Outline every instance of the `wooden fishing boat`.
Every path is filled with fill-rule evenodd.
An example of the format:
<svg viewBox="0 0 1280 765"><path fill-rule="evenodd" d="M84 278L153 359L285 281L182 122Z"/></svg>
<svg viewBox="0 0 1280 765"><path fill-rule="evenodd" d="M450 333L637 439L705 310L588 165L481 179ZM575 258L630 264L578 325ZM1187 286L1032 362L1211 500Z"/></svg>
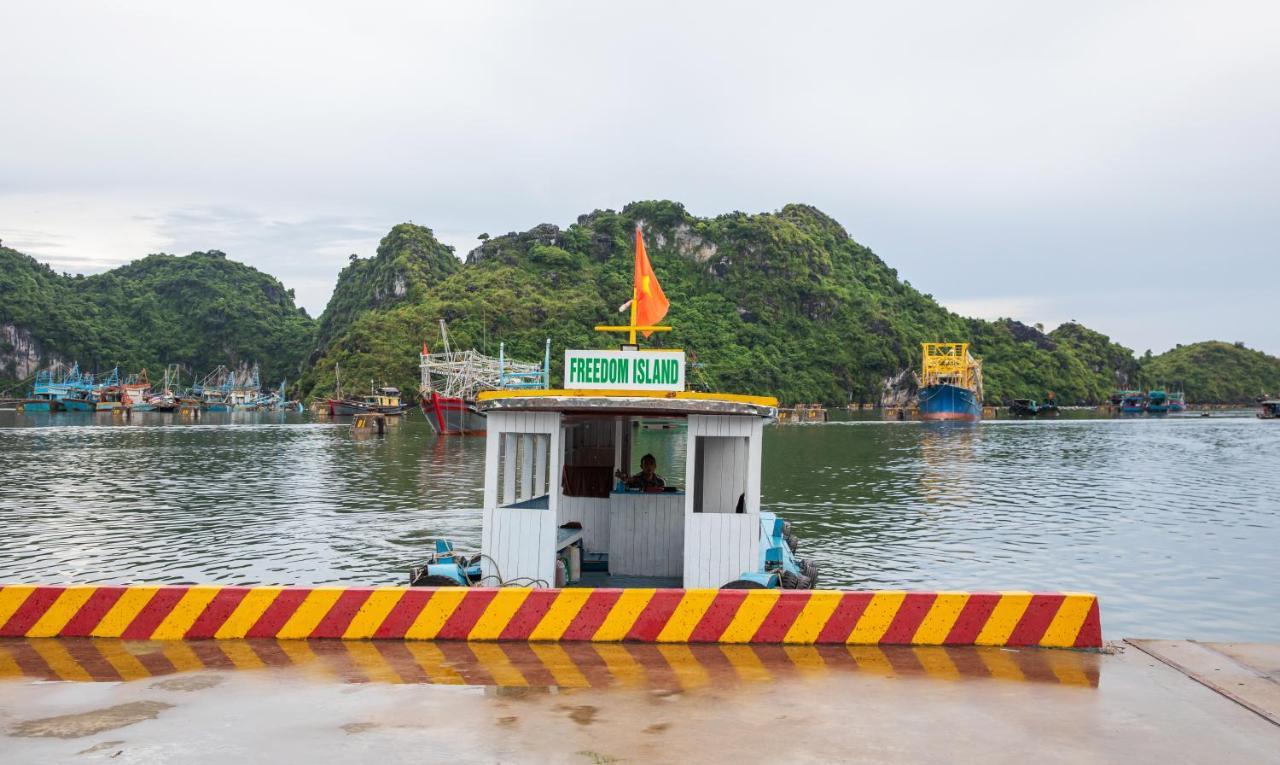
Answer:
<svg viewBox="0 0 1280 765"><path fill-rule="evenodd" d="M400 389L390 386L384 386L375 389L372 393L359 399L328 399L330 416L343 417L361 414L380 414L388 416L403 416L411 406L403 402Z"/></svg>
<svg viewBox="0 0 1280 765"><path fill-rule="evenodd" d="M480 434L485 432L485 414L476 406L476 395L482 390L511 390L544 389L549 387L550 341L546 341L543 364L515 361L505 358L505 344L500 344L498 358L489 357L475 350L456 351L451 348L446 323L440 320L440 331L443 353L431 353L424 341L420 356L419 406L427 420L439 435Z"/></svg>
<svg viewBox="0 0 1280 765"><path fill-rule="evenodd" d="M1040 407L1034 400L1028 399L1014 399L1009 406L1009 414L1016 417L1033 417L1040 413Z"/></svg>

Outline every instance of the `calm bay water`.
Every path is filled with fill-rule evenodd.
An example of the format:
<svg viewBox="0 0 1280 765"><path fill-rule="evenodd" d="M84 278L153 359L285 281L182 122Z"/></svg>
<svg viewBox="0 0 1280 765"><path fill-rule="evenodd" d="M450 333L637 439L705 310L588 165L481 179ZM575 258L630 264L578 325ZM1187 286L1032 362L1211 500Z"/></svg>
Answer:
<svg viewBox="0 0 1280 765"><path fill-rule="evenodd" d="M1110 420L990 421L974 426L866 421L768 428L765 443L764 503L795 522L803 555L818 560L823 586L873 588L1088 590L1100 593L1106 635L1280 641L1280 426L1248 416ZM209 414L197 425L150 413L120 424L105 416L19 414L3 410L0 423L0 582L398 584L436 536L448 536L463 550L479 547L483 438L437 438L417 415L382 438L353 438L347 426L292 415ZM648 431L641 437L663 466L682 461L682 446L670 432ZM679 469L659 469L679 481Z"/></svg>

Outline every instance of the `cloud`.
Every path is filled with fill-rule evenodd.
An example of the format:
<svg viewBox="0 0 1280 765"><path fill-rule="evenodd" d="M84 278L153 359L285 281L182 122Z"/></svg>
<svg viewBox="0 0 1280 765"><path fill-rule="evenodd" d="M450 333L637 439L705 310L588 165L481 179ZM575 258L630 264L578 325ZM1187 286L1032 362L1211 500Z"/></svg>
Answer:
<svg viewBox="0 0 1280 765"><path fill-rule="evenodd" d="M159 2L114 6L75 2L17 4L4 10L5 54L22 66L0 67L0 102L23 106L0 123L0 225L27 231L39 251L75 264L109 263L157 249L219 249L279 276L314 313L349 251L368 255L389 226L408 219L431 227L462 256L482 231L494 234L548 222L564 226L581 213L647 198L680 199L696 214L772 210L794 200L818 205L924 291L971 303L1052 298L1049 313L1079 318L1129 342L1172 346L1187 323L1164 321L1165 297L1193 280L1196 288L1184 316L1200 316L1196 334L1222 332L1280 353L1280 340L1242 306L1269 302L1268 288L1238 275L1263 272L1277 254L1280 157L1280 5L1239 2L1169 2L1159 8L1089 1L1066 7L980 1L966 5L707 3L311 3L304 15L291 7L229 0L197 11ZM3 199L34 196L62 202L10 216ZM1115 298L1124 311L1070 304L1099 290Z"/></svg>

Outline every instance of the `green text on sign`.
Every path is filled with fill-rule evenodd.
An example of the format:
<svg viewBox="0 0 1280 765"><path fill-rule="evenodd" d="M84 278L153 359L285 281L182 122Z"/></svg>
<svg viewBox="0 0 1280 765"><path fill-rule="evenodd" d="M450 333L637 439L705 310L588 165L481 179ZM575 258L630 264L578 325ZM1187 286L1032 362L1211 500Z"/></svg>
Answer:
<svg viewBox="0 0 1280 765"><path fill-rule="evenodd" d="M683 391L685 378L685 359L682 351L594 351L568 350L565 359L565 389L656 390Z"/></svg>

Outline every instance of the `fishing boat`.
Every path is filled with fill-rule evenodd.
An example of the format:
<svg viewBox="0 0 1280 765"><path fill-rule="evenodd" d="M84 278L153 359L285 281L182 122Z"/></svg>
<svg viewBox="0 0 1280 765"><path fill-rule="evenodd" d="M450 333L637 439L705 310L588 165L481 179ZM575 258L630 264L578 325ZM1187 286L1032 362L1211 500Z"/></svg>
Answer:
<svg viewBox="0 0 1280 765"><path fill-rule="evenodd" d="M176 389L180 384L180 371L177 364L172 364L166 367L160 390L149 395L146 400L146 404L152 411L161 412L171 412L177 410L182 403Z"/></svg>
<svg viewBox="0 0 1280 765"><path fill-rule="evenodd" d="M374 389L371 393L359 399L329 399L330 416L342 417L360 414L380 414L388 416L403 416L411 406L403 402L400 389L390 386L383 386Z"/></svg>
<svg viewBox="0 0 1280 765"><path fill-rule="evenodd" d="M1280 419L1280 400L1264 400L1259 403L1260 409L1256 416L1261 419Z"/></svg>
<svg viewBox="0 0 1280 765"><path fill-rule="evenodd" d="M449 540L436 540L436 554L411 572L411 583L420 586L499 586L635 588L812 589L818 577L817 565L795 557L796 541L789 524L761 507L761 462L763 427L777 417L777 400L773 397L690 391L685 386L686 359L683 350L639 349L635 334L669 330L657 324L666 312L666 300L652 274L637 232L637 272L629 325L596 327L597 331L627 331L631 340L619 350L565 350L564 389L497 389L477 392L476 407L486 418L486 451L480 552L474 559L458 555ZM641 423L670 422L672 437L684 441L683 486L664 481L640 453L636 440Z"/></svg>
<svg viewBox="0 0 1280 765"><path fill-rule="evenodd" d="M1046 400L1040 404L1037 413L1038 416L1045 416L1051 417L1059 415L1059 408L1057 404L1054 392L1050 391L1046 395Z"/></svg>
<svg viewBox="0 0 1280 765"><path fill-rule="evenodd" d="M1168 392L1168 412L1175 413L1183 412L1186 408L1184 391L1180 389Z"/></svg>
<svg viewBox="0 0 1280 765"><path fill-rule="evenodd" d="M1040 407L1034 400L1028 399L1014 399L1009 406L1009 412L1012 416L1019 417L1033 417L1040 413Z"/></svg>
<svg viewBox="0 0 1280 765"><path fill-rule="evenodd" d="M95 384L95 375L88 373L79 373L73 382L69 383L67 392L60 400L60 405L63 411L78 413L91 412L95 411L95 403L91 397Z"/></svg>
<svg viewBox="0 0 1280 765"><path fill-rule="evenodd" d="M1120 409L1121 413L1130 414L1138 414L1144 412L1146 408L1146 397L1141 391L1133 390L1126 390L1121 392Z"/></svg>
<svg viewBox="0 0 1280 765"><path fill-rule="evenodd" d="M37 371L30 397L22 402L24 412L57 412L63 409L61 401L69 395L79 382L80 376L78 364L68 369L58 365L50 369Z"/></svg>
<svg viewBox="0 0 1280 765"><path fill-rule="evenodd" d="M121 405L134 411L151 411L152 407L148 400L151 394L151 385L146 369L144 368L136 375L130 375L121 386Z"/></svg>
<svg viewBox="0 0 1280 765"><path fill-rule="evenodd" d="M451 348L446 323L440 320L440 333L443 352L432 353L424 341L420 356L419 406L436 432L441 435L485 433L485 415L476 406L476 396L482 390L515 390L544 389L549 387L550 341L546 341L543 363L513 361L505 357L505 344L500 344L498 357L494 358L474 350L456 351Z"/></svg>
<svg viewBox="0 0 1280 765"><path fill-rule="evenodd" d="M917 394L917 403L920 419L927 421L978 421L982 413L982 374L980 362L969 353L969 343L923 343L921 387Z"/></svg>
<svg viewBox="0 0 1280 765"><path fill-rule="evenodd" d="M1146 412L1149 414L1166 414L1169 410L1168 395L1166 391L1162 389L1152 389L1147 393Z"/></svg>
<svg viewBox="0 0 1280 765"><path fill-rule="evenodd" d="M261 408L262 391L258 364L254 363L247 369L242 368L240 372L233 372L227 387L225 401L232 411L255 411Z"/></svg>
<svg viewBox="0 0 1280 765"><path fill-rule="evenodd" d="M193 384L188 392L187 398L194 399L202 410L212 412L227 412L232 410L228 397L233 380L232 372L224 365L220 365L211 372Z"/></svg>
<svg viewBox="0 0 1280 765"><path fill-rule="evenodd" d="M93 410L99 412L112 412L126 408L122 401L123 389L118 367L112 369L106 379L93 387L87 398L93 403Z"/></svg>

